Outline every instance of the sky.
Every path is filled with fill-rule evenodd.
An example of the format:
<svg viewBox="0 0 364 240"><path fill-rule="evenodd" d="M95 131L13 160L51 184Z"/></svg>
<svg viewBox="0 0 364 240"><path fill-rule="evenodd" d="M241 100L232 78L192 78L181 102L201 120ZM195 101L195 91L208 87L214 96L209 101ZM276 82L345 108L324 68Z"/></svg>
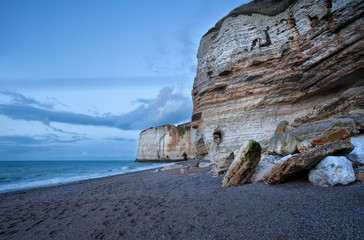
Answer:
<svg viewBox="0 0 364 240"><path fill-rule="evenodd" d="M139 132L150 127L166 124L178 124L190 121L192 110L191 92L197 64L196 56L200 39L219 20L236 7L248 2L243 0L188 0L182 1L160 0L152 1L148 0L51 0L0 0L0 160L136 160Z"/></svg>

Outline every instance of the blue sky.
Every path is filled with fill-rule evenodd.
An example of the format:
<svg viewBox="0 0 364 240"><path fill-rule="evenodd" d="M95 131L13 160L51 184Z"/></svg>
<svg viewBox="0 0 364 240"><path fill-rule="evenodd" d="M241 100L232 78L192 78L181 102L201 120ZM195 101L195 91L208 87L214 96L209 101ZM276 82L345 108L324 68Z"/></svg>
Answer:
<svg viewBox="0 0 364 240"><path fill-rule="evenodd" d="M0 0L0 95L0 160L106 160L135 159L140 130L155 126L169 123L178 124L189 120L192 109L191 91L197 63L196 55L200 38L220 19L236 7L247 2L239 0L135 1L123 0L51 0Z"/></svg>

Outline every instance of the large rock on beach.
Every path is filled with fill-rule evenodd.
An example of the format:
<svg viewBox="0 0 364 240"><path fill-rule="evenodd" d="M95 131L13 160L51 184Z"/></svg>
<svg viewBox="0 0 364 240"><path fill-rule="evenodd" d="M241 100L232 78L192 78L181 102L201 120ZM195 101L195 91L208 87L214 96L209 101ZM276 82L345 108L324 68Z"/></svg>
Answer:
<svg viewBox="0 0 364 240"><path fill-rule="evenodd" d="M328 1L306 0L260 0L238 7L221 20L202 37L197 55L198 61L197 73L192 91L193 103L192 127L196 129L199 143L198 155L206 159L214 159L211 155L215 147L216 133L221 133L218 146L220 152L236 154L241 143L249 139L256 139L264 148L268 146L278 123L285 120L289 122L296 128L302 125L320 121L327 121L320 124L334 124L329 119L336 119L339 123L345 115L348 132L357 134L358 125L353 116L361 116L364 103L364 59L363 55L364 43L364 24L363 20L364 4L363 0L338 0ZM306 127L291 131L302 140L317 138L324 132L325 128ZM321 132L315 135L315 131Z"/></svg>
<svg viewBox="0 0 364 240"><path fill-rule="evenodd" d="M288 130L287 131L287 126L290 124L286 121L281 121L278 125L273 137L270 141L269 152L278 154L279 155L287 155L292 154L298 151L297 146L301 141L295 134Z"/></svg>
<svg viewBox="0 0 364 240"><path fill-rule="evenodd" d="M294 180L301 173L310 170L316 166L321 160L328 156L334 155L337 156L345 156L349 154L355 147L348 141L339 141L333 143L322 145L311 150L303 153L297 154L289 158L274 165L269 175L267 183L272 184L279 184L290 180Z"/></svg>
<svg viewBox="0 0 364 240"><path fill-rule="evenodd" d="M364 165L364 135L360 135L352 138L351 141L355 148L354 149L351 153L347 156L349 160L353 162L354 164L359 166Z"/></svg>
<svg viewBox="0 0 364 240"><path fill-rule="evenodd" d="M315 185L326 187L332 187L336 185L346 185L350 183L355 181L356 177L353 169L352 164L347 158L342 156L340 157L328 156L319 163L315 168L310 171L308 175L309 181Z"/></svg>
<svg viewBox="0 0 364 240"><path fill-rule="evenodd" d="M261 154L261 148L260 144L252 140L247 140L244 144L230 166L223 180L222 185L223 187L227 187L236 186L242 185L249 180L249 179L253 174L260 160Z"/></svg>
<svg viewBox="0 0 364 240"><path fill-rule="evenodd" d="M293 155L288 155L282 158L281 156L275 155L269 155L266 154L262 155L258 165L255 171L250 180L254 183L255 182L263 182L267 180L269 176L269 174L274 165L281 161L283 161L286 159L291 157Z"/></svg>

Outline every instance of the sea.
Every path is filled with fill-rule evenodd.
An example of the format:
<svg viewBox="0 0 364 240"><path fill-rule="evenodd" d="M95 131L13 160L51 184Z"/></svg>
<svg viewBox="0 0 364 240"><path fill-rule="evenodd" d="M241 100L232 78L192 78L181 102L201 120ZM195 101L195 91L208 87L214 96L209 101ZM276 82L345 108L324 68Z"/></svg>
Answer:
<svg viewBox="0 0 364 240"><path fill-rule="evenodd" d="M158 168L169 164L167 163L155 163L149 162L143 163L132 161L122 160L124 161L0 161L0 193L41 187L50 186L73 182L82 180L98 178L115 175L136 172Z"/></svg>

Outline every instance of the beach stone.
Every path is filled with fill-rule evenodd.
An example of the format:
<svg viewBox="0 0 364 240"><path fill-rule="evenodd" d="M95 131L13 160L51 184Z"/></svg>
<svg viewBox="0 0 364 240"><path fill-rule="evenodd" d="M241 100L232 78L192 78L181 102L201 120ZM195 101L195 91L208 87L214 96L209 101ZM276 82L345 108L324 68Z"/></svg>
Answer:
<svg viewBox="0 0 364 240"><path fill-rule="evenodd" d="M342 140L350 140L350 133L347 129L343 128L341 129L339 129L333 132L326 133L321 136L312 140L315 145L321 145L325 144Z"/></svg>
<svg viewBox="0 0 364 240"><path fill-rule="evenodd" d="M187 169L180 169L178 173L181 174L186 174L187 173Z"/></svg>
<svg viewBox="0 0 364 240"><path fill-rule="evenodd" d="M359 182L364 182L364 173L359 173L355 174L356 181Z"/></svg>
<svg viewBox="0 0 364 240"><path fill-rule="evenodd" d="M332 156L328 156L319 163L315 168L310 171L308 175L309 181L315 185L319 186L328 187L332 187L336 185L346 185L356 180L352 164L347 158L343 156L339 157Z"/></svg>
<svg viewBox="0 0 364 240"><path fill-rule="evenodd" d="M300 153L302 153L309 150L310 148L311 150L314 146L313 142L310 140L305 140L303 141L297 145L297 148Z"/></svg>
<svg viewBox="0 0 364 240"><path fill-rule="evenodd" d="M270 143L268 151L272 153L275 153L281 155L286 155L291 154L297 152L297 146L301 141L295 134L288 130L289 125L287 121L283 121L278 124L275 133L270 141Z"/></svg>
<svg viewBox="0 0 364 240"><path fill-rule="evenodd" d="M254 172L256 167L257 167L261 156L261 147L259 143L253 140L247 140L244 144L239 151L234 160L230 166L223 180L222 185L223 187L227 187L243 185L246 181L247 182Z"/></svg>
<svg viewBox="0 0 364 240"><path fill-rule="evenodd" d="M178 164L171 164L173 165L168 165L163 167L162 171L166 171L175 169L179 169L182 168L182 165Z"/></svg>
<svg viewBox="0 0 364 240"><path fill-rule="evenodd" d="M186 169L194 169L199 168L200 163L198 160L197 162L189 164L186 166Z"/></svg>
<svg viewBox="0 0 364 240"><path fill-rule="evenodd" d="M353 164L360 165L358 166L364 165L364 135L359 135L361 136L352 137L351 141L355 148L354 149L351 153L347 156L350 161L352 161Z"/></svg>
<svg viewBox="0 0 364 240"><path fill-rule="evenodd" d="M337 156L345 156L349 154L353 150L354 146L348 141L343 140L336 142L319 146L306 152L294 155L274 165L269 175L267 183L272 184L278 184L292 180L296 179L301 172L310 170L316 166L321 160L328 156L334 155Z"/></svg>

